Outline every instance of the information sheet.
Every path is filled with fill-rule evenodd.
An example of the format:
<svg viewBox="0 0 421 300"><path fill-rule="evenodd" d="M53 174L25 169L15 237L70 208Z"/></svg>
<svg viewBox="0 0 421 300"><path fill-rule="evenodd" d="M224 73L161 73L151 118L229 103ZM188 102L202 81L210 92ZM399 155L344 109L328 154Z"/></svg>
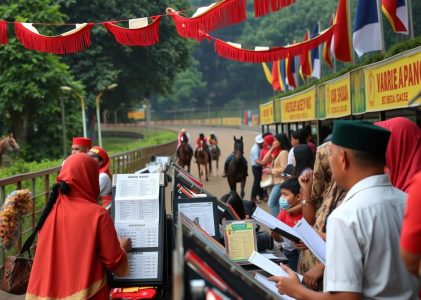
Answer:
<svg viewBox="0 0 421 300"><path fill-rule="evenodd" d="M232 261L247 261L254 251L256 251L255 232L254 223L251 221L236 221L232 222L224 222L224 228L225 244L228 255Z"/></svg>
<svg viewBox="0 0 421 300"><path fill-rule="evenodd" d="M215 236L215 222L213 208L213 202L199 202L195 203L178 203L178 211L183 213L185 215L196 224L201 226L210 236Z"/></svg>
<svg viewBox="0 0 421 300"><path fill-rule="evenodd" d="M152 279L158 277L158 252L131 252L127 254L128 260L129 270L129 274L124 277L120 277L116 276L115 279Z"/></svg>

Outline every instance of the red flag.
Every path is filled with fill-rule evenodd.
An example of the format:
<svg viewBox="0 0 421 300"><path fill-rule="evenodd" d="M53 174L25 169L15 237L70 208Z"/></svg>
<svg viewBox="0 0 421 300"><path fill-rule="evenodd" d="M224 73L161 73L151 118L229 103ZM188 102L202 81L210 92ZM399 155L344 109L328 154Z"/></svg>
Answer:
<svg viewBox="0 0 421 300"><path fill-rule="evenodd" d="M272 84L273 90L277 91L281 91L285 90L285 88L282 81L282 76L280 68L280 61L274 61L272 65Z"/></svg>
<svg viewBox="0 0 421 300"><path fill-rule="evenodd" d="M300 69L300 73L302 77L311 77L312 75L311 53L311 52L312 51L305 51L300 54L300 65L301 63ZM309 31L307 31L304 37L303 41L309 40L310 39L310 35Z"/></svg>
<svg viewBox="0 0 421 300"><path fill-rule="evenodd" d="M335 18L335 25L332 45L335 58L343 62L352 62L352 52L350 22L349 4L348 0L339 0L338 5L337 12Z"/></svg>
<svg viewBox="0 0 421 300"><path fill-rule="evenodd" d="M295 61L294 57L288 56L290 57L286 58L286 66L287 82L288 86L295 88L297 87L295 79L295 74L294 76L295 70Z"/></svg>
<svg viewBox="0 0 421 300"><path fill-rule="evenodd" d="M400 33L408 34L408 14L407 1L401 0L382 0L382 8L383 12L386 16L390 23L394 31Z"/></svg>
<svg viewBox="0 0 421 300"><path fill-rule="evenodd" d="M323 49L323 53L322 54L325 60L325 61L330 68L333 68L333 66L331 54L330 50L331 48L331 44L332 40L330 39L324 43ZM329 27L333 25L333 17L332 17L329 22Z"/></svg>

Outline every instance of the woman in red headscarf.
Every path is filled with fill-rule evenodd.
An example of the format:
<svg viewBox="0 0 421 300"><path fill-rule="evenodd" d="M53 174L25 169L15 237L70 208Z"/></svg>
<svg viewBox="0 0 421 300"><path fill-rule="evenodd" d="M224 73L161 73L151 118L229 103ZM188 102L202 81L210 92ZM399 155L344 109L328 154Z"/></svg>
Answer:
<svg viewBox="0 0 421 300"><path fill-rule="evenodd" d="M97 198L99 193L98 174L98 163L85 153L76 153L67 158L57 179L59 183L54 185L47 206L46 213L41 216L45 221L38 233L38 241L27 292L26 299L109 299L109 290L107 285L106 268L120 276L125 276L128 272L128 265L126 252L131 249L130 239L123 239L119 241L111 218L105 209L97 204Z"/></svg>
<svg viewBox="0 0 421 300"><path fill-rule="evenodd" d="M386 153L386 164L389 170L389 176L393 186L407 193L410 183L410 182L417 172L421 171L421 130L417 125L417 124L404 117L397 117L388 120L375 123L378 126L388 129L391 133Z"/></svg>
<svg viewBox="0 0 421 300"><path fill-rule="evenodd" d="M106 207L111 202L112 198L112 176L109 170L110 161L109 157L107 153L103 148L97 146L93 146L88 152L88 156L89 155L94 158L99 164L99 175L100 195L100 199L102 206Z"/></svg>

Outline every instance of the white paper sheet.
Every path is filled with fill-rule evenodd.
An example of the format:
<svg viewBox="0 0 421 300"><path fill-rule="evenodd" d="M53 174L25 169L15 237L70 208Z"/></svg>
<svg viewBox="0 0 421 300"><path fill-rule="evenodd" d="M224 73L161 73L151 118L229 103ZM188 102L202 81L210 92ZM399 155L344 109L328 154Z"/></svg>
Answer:
<svg viewBox="0 0 421 300"><path fill-rule="evenodd" d="M131 239L133 248L139 248L158 247L158 236L159 222L153 222L147 223L143 222L141 223L131 224L123 223L119 223L115 224L116 230L119 237L123 236Z"/></svg>
<svg viewBox="0 0 421 300"><path fill-rule="evenodd" d="M160 173L154 173L152 174L118 174L116 181L116 190L115 201L130 200L159 199L159 185Z"/></svg>
<svg viewBox="0 0 421 300"><path fill-rule="evenodd" d="M326 259L326 243L317 233L307 222L303 217L294 227L295 229L300 235L303 241L306 245L317 258L325 265Z"/></svg>
<svg viewBox="0 0 421 300"><path fill-rule="evenodd" d="M280 295L277 288L275 282L268 280L268 278L256 272L255 279L263 285L268 289L278 296L278 299L289 300L295 300L295 298L293 298L287 295L281 294Z"/></svg>
<svg viewBox="0 0 421 300"><path fill-rule="evenodd" d="M158 278L158 252L130 252L127 254L128 260L129 270L129 274L124 277L120 277L116 276L115 279L141 279Z"/></svg>
<svg viewBox="0 0 421 300"><path fill-rule="evenodd" d="M213 206L212 202L199 202L195 203L178 203L178 211L183 213L185 215L192 221L201 226L203 230L205 230L210 236L215 236L215 223L213 211Z"/></svg>
<svg viewBox="0 0 421 300"><path fill-rule="evenodd" d="M135 200L115 201L115 223L131 223L152 222L156 222L159 218L159 203L157 199L153 200Z"/></svg>

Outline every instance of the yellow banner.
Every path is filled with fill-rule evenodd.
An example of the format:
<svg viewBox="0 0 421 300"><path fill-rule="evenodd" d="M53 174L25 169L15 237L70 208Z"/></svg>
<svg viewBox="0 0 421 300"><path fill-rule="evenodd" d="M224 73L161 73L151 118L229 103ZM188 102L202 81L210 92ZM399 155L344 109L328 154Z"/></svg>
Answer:
<svg viewBox="0 0 421 300"><path fill-rule="evenodd" d="M366 104L367 111L380 111L407 107L409 101L421 91L421 53L418 49L418 53L409 54L404 57L394 58L365 69Z"/></svg>
<svg viewBox="0 0 421 300"><path fill-rule="evenodd" d="M241 118L239 117L226 117L222 118L222 125L235 126L240 126L241 124Z"/></svg>
<svg viewBox="0 0 421 300"><path fill-rule="evenodd" d="M270 101L270 102L263 104L262 103L259 107L260 115L260 124L262 125L273 124L274 122L274 116L273 105L273 101Z"/></svg>
<svg viewBox="0 0 421 300"><path fill-rule="evenodd" d="M350 85L350 78L349 73L325 84L326 118L336 118L351 115Z"/></svg>
<svg viewBox="0 0 421 300"><path fill-rule="evenodd" d="M281 99L281 117L282 123L295 122L307 121L315 119L315 88L313 87L300 93L287 97Z"/></svg>
<svg viewBox="0 0 421 300"><path fill-rule="evenodd" d="M128 118L130 119L141 120L145 119L145 111L130 111L132 112L128 112Z"/></svg>

